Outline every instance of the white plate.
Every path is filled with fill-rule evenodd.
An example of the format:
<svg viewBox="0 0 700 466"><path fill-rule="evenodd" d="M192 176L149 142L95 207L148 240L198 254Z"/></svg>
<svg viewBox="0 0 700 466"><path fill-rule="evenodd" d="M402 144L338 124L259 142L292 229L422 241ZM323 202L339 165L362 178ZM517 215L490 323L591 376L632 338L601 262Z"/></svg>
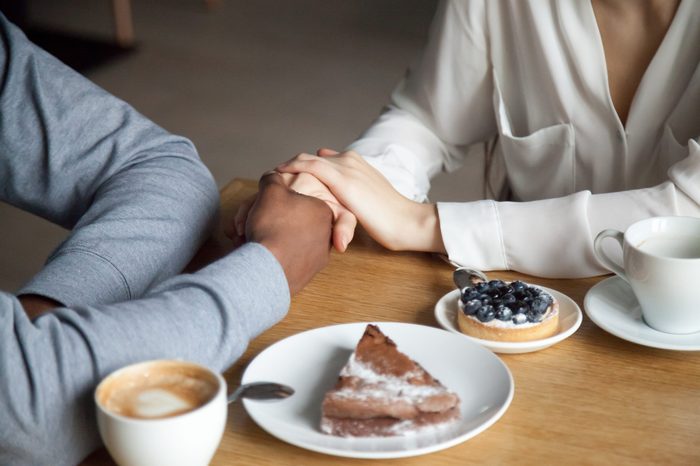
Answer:
<svg viewBox="0 0 700 466"><path fill-rule="evenodd" d="M497 356L478 345L437 328L403 323L377 323L380 329L396 343L399 349L424 367L447 387L460 396L461 420L450 426L397 437L371 438L344 438L324 434L320 431L321 403L325 392L335 385L340 369L344 366L366 328L367 323L352 323L319 328L294 335L276 343L259 354L248 366L242 378L242 383L257 381L274 381L290 385L296 390L294 395L282 401L266 402L243 400L245 408L253 420L262 428L274 436L293 445L331 455L359 458L397 458L425 454L454 446L484 431L502 416L512 401L514 387L512 376L506 366Z"/></svg>
<svg viewBox="0 0 700 466"><path fill-rule="evenodd" d="M579 307L572 299L560 292L538 285L531 285L550 293L559 303L559 328L556 334L547 338L523 342L505 342L481 339L464 334L459 330L457 322L458 302L460 295L460 290L456 289L446 294L435 305L435 316L439 324L448 331L456 333L467 339L476 342L497 353L524 353L538 351L553 345L565 339L574 333L579 327L582 321L582 313Z"/></svg>
<svg viewBox="0 0 700 466"><path fill-rule="evenodd" d="M584 300L584 306L586 313L593 322L606 331L618 337L634 343L646 346L664 349L684 351L700 351L700 332L683 335L678 335L661 332L650 327L643 321L640 308L630 286L621 278L614 276L600 282L590 289Z"/></svg>

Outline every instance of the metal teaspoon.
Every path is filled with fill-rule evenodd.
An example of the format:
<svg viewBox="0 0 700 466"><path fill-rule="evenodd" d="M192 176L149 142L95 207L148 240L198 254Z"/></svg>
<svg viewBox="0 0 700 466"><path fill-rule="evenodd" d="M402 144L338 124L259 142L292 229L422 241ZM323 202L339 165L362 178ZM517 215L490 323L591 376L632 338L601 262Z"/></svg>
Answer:
<svg viewBox="0 0 700 466"><path fill-rule="evenodd" d="M458 267L453 273L453 281L460 291L472 286L479 281L487 282L488 280L487 276L482 272L478 270L464 267Z"/></svg>
<svg viewBox="0 0 700 466"><path fill-rule="evenodd" d="M228 403L232 403L236 401L240 398L245 398L259 400L276 400L286 398L294 394L294 389L286 385L270 382L255 382L241 385L232 393L227 397Z"/></svg>

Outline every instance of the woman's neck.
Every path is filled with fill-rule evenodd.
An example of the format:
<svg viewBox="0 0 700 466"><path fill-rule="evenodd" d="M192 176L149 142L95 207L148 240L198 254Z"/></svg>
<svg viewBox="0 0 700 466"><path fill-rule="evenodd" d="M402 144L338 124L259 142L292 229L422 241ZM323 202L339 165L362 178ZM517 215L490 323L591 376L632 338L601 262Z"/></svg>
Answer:
<svg viewBox="0 0 700 466"><path fill-rule="evenodd" d="M626 123L633 98L645 72L662 42L672 22L679 4L681 0L592 0L593 9L602 40L607 68L610 93L615 108L622 123Z"/></svg>

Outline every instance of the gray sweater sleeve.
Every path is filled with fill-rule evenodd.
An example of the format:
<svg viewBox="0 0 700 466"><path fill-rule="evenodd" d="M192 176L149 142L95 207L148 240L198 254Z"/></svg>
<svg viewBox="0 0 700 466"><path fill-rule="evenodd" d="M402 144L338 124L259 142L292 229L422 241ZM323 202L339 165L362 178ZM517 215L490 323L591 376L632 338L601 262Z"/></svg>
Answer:
<svg viewBox="0 0 700 466"><path fill-rule="evenodd" d="M205 235L216 213L218 198L215 183L188 140L170 134L149 121L124 102L108 94L29 42L23 34L0 14L0 169L0 199L70 229L70 235L50 256L45 267L20 291L48 296L67 305L117 302L141 296L149 287L182 270Z"/></svg>
<svg viewBox="0 0 700 466"><path fill-rule="evenodd" d="M215 215L218 197L213 180L187 139L172 136L37 48L0 15L0 199L73 230L68 238L51 256L44 269L21 291L50 296L66 306L30 322L15 295L0 292L0 465L73 465L99 445L91 393L98 381L109 372L125 364L153 358L184 358L222 371L239 356L252 338L281 318L289 306L289 294L283 270L272 254L259 244L248 244L195 274L174 276L188 261Z"/></svg>
<svg viewBox="0 0 700 466"><path fill-rule="evenodd" d="M64 308L30 321L14 296L0 292L0 465L74 465L100 444L91 394L99 380L114 369L133 362L159 358L180 358L197 362L218 370L226 369L243 351L249 340L282 318L289 306L289 294L283 270L272 254L260 244L250 243L194 274L176 276L161 283L140 299L122 303Z"/></svg>

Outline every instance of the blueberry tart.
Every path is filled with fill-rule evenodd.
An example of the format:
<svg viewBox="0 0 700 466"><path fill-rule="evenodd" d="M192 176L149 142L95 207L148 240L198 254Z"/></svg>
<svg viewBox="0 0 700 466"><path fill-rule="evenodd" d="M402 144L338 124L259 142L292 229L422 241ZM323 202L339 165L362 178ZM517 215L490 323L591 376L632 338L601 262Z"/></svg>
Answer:
<svg viewBox="0 0 700 466"><path fill-rule="evenodd" d="M471 286L462 289L459 301L458 325L461 332L474 337L487 340L515 342L529 341L546 338L558 333L559 305L552 295L539 288L520 281L507 282L500 280L474 282Z"/></svg>

